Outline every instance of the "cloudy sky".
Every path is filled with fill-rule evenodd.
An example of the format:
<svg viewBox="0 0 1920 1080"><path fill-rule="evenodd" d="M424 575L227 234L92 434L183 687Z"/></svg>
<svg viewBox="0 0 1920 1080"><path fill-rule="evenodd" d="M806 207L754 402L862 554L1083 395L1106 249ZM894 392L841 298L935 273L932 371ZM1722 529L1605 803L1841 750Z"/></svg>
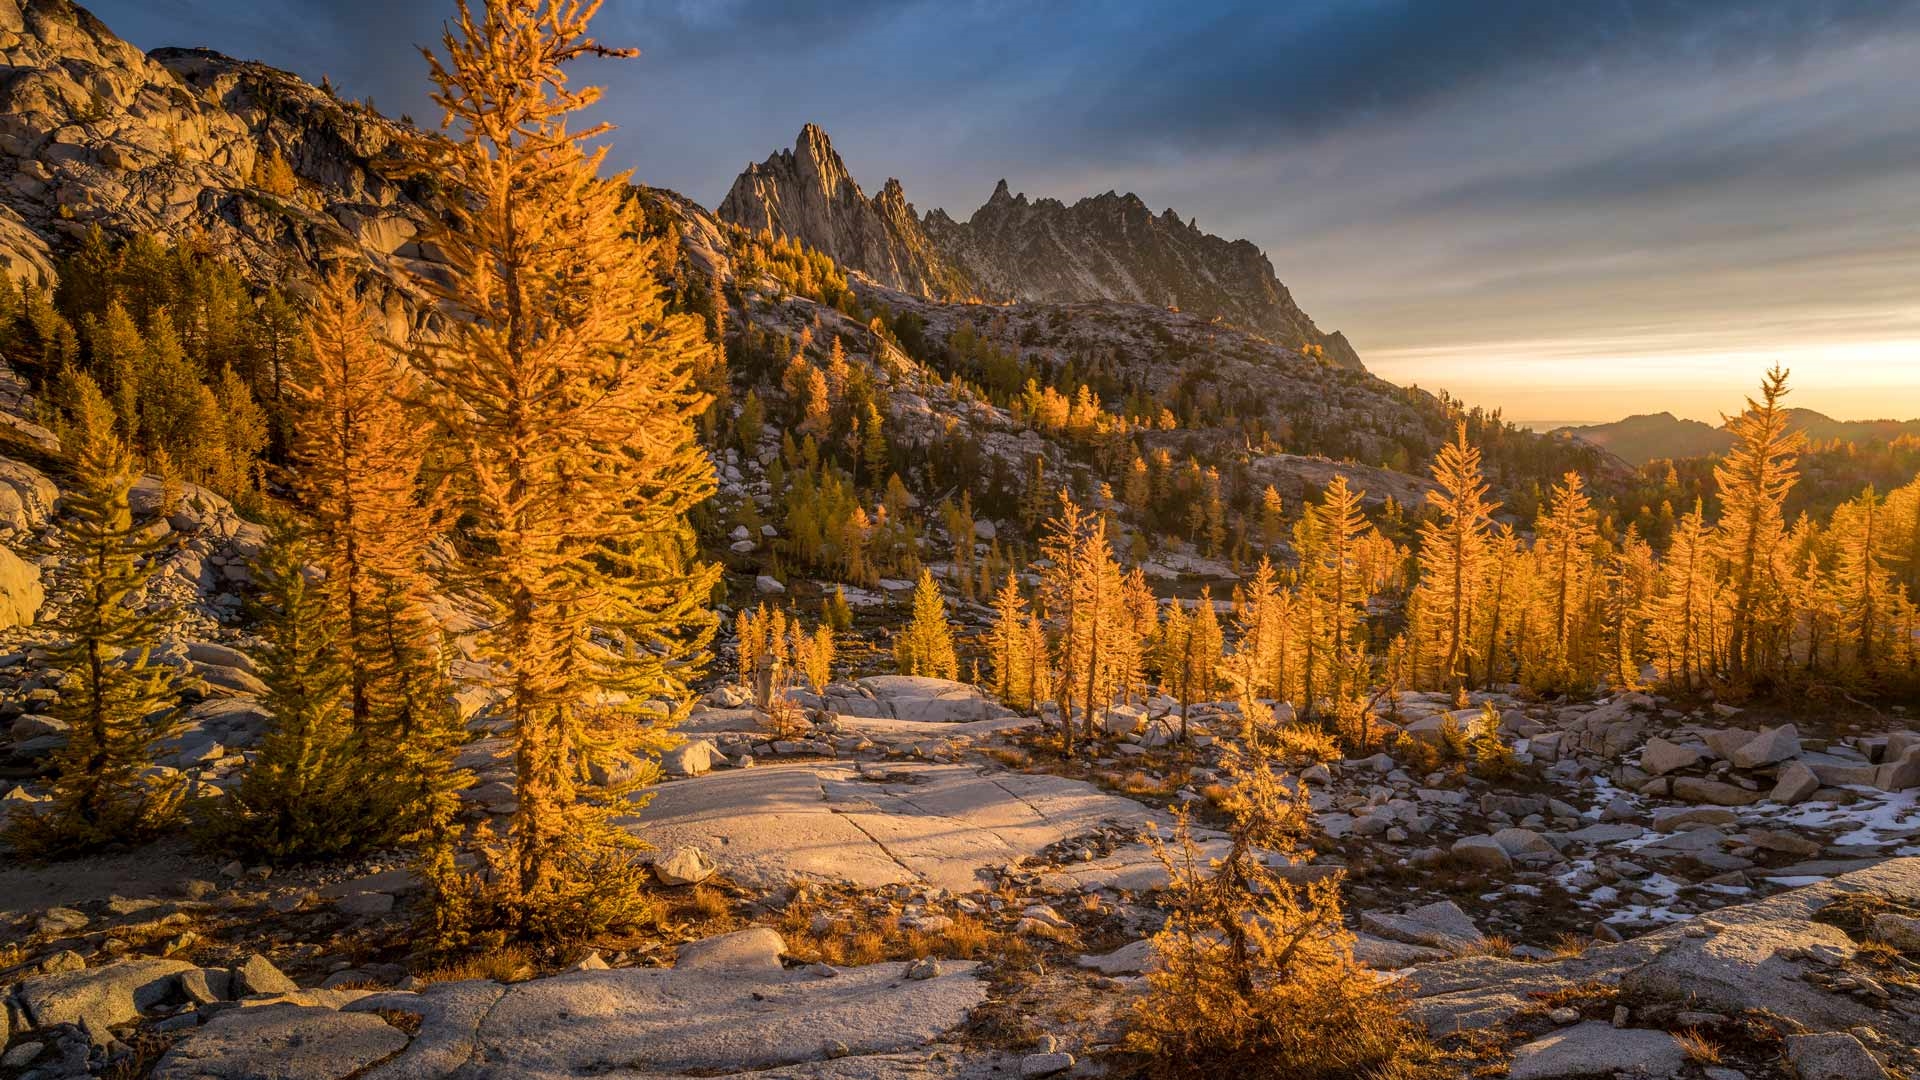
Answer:
<svg viewBox="0 0 1920 1080"><path fill-rule="evenodd" d="M1004 176L1016 191L1069 199L1117 188L1264 248L1301 305L1324 327L1345 330L1370 368L1395 381L1450 390L1521 420L1601 420L1661 409L1712 420L1777 360L1794 369L1798 404L1847 417L1920 416L1920 0L1779 0L1771 3L1491 0L1032 3L1028 0L608 0L596 27L605 42L641 47L641 60L593 65L586 75L610 89L602 114L621 125L615 155L641 178L715 205L741 167L791 143L803 122L821 123L869 192L898 175L916 206L968 216ZM91 9L139 46L200 45L333 80L345 93L434 121L415 44L434 42L451 0L91 0Z"/></svg>

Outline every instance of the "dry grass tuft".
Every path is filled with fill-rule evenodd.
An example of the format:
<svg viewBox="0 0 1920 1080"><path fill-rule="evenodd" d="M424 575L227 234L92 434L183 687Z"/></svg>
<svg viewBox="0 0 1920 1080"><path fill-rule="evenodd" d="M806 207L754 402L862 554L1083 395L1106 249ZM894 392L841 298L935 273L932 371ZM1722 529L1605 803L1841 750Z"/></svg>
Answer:
<svg viewBox="0 0 1920 1080"><path fill-rule="evenodd" d="M689 906L693 913L704 919L717 919L729 915L732 910L732 903L723 892L704 883L693 886L688 898Z"/></svg>
<svg viewBox="0 0 1920 1080"><path fill-rule="evenodd" d="M1492 957L1503 958L1510 957L1514 946L1510 939L1500 935L1487 935L1480 941L1465 945L1453 950L1455 957Z"/></svg>
<svg viewBox="0 0 1920 1080"><path fill-rule="evenodd" d="M390 1026L410 1036L418 1034L424 1019L422 1014L394 1008L379 1008L373 1010L374 1014Z"/></svg>
<svg viewBox="0 0 1920 1080"><path fill-rule="evenodd" d="M505 983L524 981L534 976L535 968L527 951L519 946L509 946L450 962L421 973L420 977L426 984L483 980Z"/></svg>
<svg viewBox="0 0 1920 1080"><path fill-rule="evenodd" d="M1141 770L1135 770L1111 781L1111 785L1121 792L1134 797L1163 797L1171 795L1179 786L1171 776L1157 776Z"/></svg>
<svg viewBox="0 0 1920 1080"><path fill-rule="evenodd" d="M954 915L949 925L936 931L903 927L895 913L865 907L830 911L816 899L790 902L777 927L786 942L788 955L803 961L827 963L838 966L859 966L886 961L934 957L944 959L982 959L996 952L1005 940L979 919L966 913ZM831 915L832 921L815 930L815 918L820 915Z"/></svg>
<svg viewBox="0 0 1920 1080"><path fill-rule="evenodd" d="M1559 936L1550 949L1556 959L1564 959L1581 956L1593 941L1591 937L1570 933Z"/></svg>
<svg viewBox="0 0 1920 1080"><path fill-rule="evenodd" d="M1033 756L1026 750L1016 746L988 746L982 751L987 757L1011 769L1025 769L1033 763Z"/></svg>
<svg viewBox="0 0 1920 1080"><path fill-rule="evenodd" d="M1689 1061L1702 1066L1716 1066L1722 1062L1722 1048L1720 1044L1702 1034L1694 1029L1671 1033L1675 1041L1681 1048Z"/></svg>
<svg viewBox="0 0 1920 1080"><path fill-rule="evenodd" d="M1529 1013L1543 1014L1557 1007L1570 1006L1580 1010L1593 1005L1613 1002L1618 996L1618 987L1597 981L1591 981L1551 991L1530 994L1533 1003L1525 1010Z"/></svg>

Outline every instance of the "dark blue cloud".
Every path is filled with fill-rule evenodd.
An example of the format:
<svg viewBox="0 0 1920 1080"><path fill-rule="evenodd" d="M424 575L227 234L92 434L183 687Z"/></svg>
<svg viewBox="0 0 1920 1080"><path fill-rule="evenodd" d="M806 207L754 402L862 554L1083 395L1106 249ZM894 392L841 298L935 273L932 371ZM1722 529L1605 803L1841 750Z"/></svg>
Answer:
<svg viewBox="0 0 1920 1080"><path fill-rule="evenodd" d="M1727 63L1789 62L1812 51L1920 20L1920 7L1863 0L1812 0L1765 4L1716 3L1709 0L1582 0L1568 3L1510 0L1451 3L1417 0L1322 0L1311 3L1243 3L1182 7L1183 17L1163 21L1157 34L1117 51L1081 118L1101 130L1215 145L1222 137L1246 140L1315 134L1367 119L1385 119L1445 97L1533 73L1663 64L1681 65L1706 75Z"/></svg>

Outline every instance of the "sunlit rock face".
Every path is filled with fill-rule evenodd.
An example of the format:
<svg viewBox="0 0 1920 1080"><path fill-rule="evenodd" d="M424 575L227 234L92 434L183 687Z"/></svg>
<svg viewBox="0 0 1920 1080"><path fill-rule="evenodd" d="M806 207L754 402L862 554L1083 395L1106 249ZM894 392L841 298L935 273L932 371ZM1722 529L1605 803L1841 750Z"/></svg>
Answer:
<svg viewBox="0 0 1920 1080"><path fill-rule="evenodd" d="M49 284L56 253L97 227L110 236L150 235L168 242L191 238L218 248L260 280L285 280L345 257L359 259L401 290L407 268L430 270L433 259L415 240L433 207L432 193L397 175L412 128L278 70L201 50L161 49L147 54L113 34L100 20L67 0L0 0L0 268L17 280Z"/></svg>
<svg viewBox="0 0 1920 1080"><path fill-rule="evenodd" d="M889 180L878 195L869 199L849 173L824 131L811 123L802 130L793 150L780 152L742 172L717 210L721 218L749 229L800 240L843 265L865 273L884 286L928 297L951 298L968 295L973 287L932 246L897 180Z"/></svg>

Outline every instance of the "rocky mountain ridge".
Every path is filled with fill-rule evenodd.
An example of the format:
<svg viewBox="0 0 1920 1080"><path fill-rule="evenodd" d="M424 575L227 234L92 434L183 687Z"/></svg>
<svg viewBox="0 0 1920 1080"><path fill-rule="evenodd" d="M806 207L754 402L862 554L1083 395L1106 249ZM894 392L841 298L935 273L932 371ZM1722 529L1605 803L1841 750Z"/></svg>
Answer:
<svg viewBox="0 0 1920 1080"><path fill-rule="evenodd" d="M744 170L718 208L720 218L750 229L795 238L887 287L931 298L1058 303L1106 300L1174 308L1246 329L1290 348L1317 346L1338 366L1361 369L1360 359L1342 334L1322 332L1293 300L1263 253L1252 243L1207 234L1169 209L1156 216L1137 195L1110 192L1068 203L1013 194L1003 179L987 201L964 223L937 209L917 217L898 180L892 179L870 200L852 177L824 131L808 123L791 151L783 150Z"/></svg>

